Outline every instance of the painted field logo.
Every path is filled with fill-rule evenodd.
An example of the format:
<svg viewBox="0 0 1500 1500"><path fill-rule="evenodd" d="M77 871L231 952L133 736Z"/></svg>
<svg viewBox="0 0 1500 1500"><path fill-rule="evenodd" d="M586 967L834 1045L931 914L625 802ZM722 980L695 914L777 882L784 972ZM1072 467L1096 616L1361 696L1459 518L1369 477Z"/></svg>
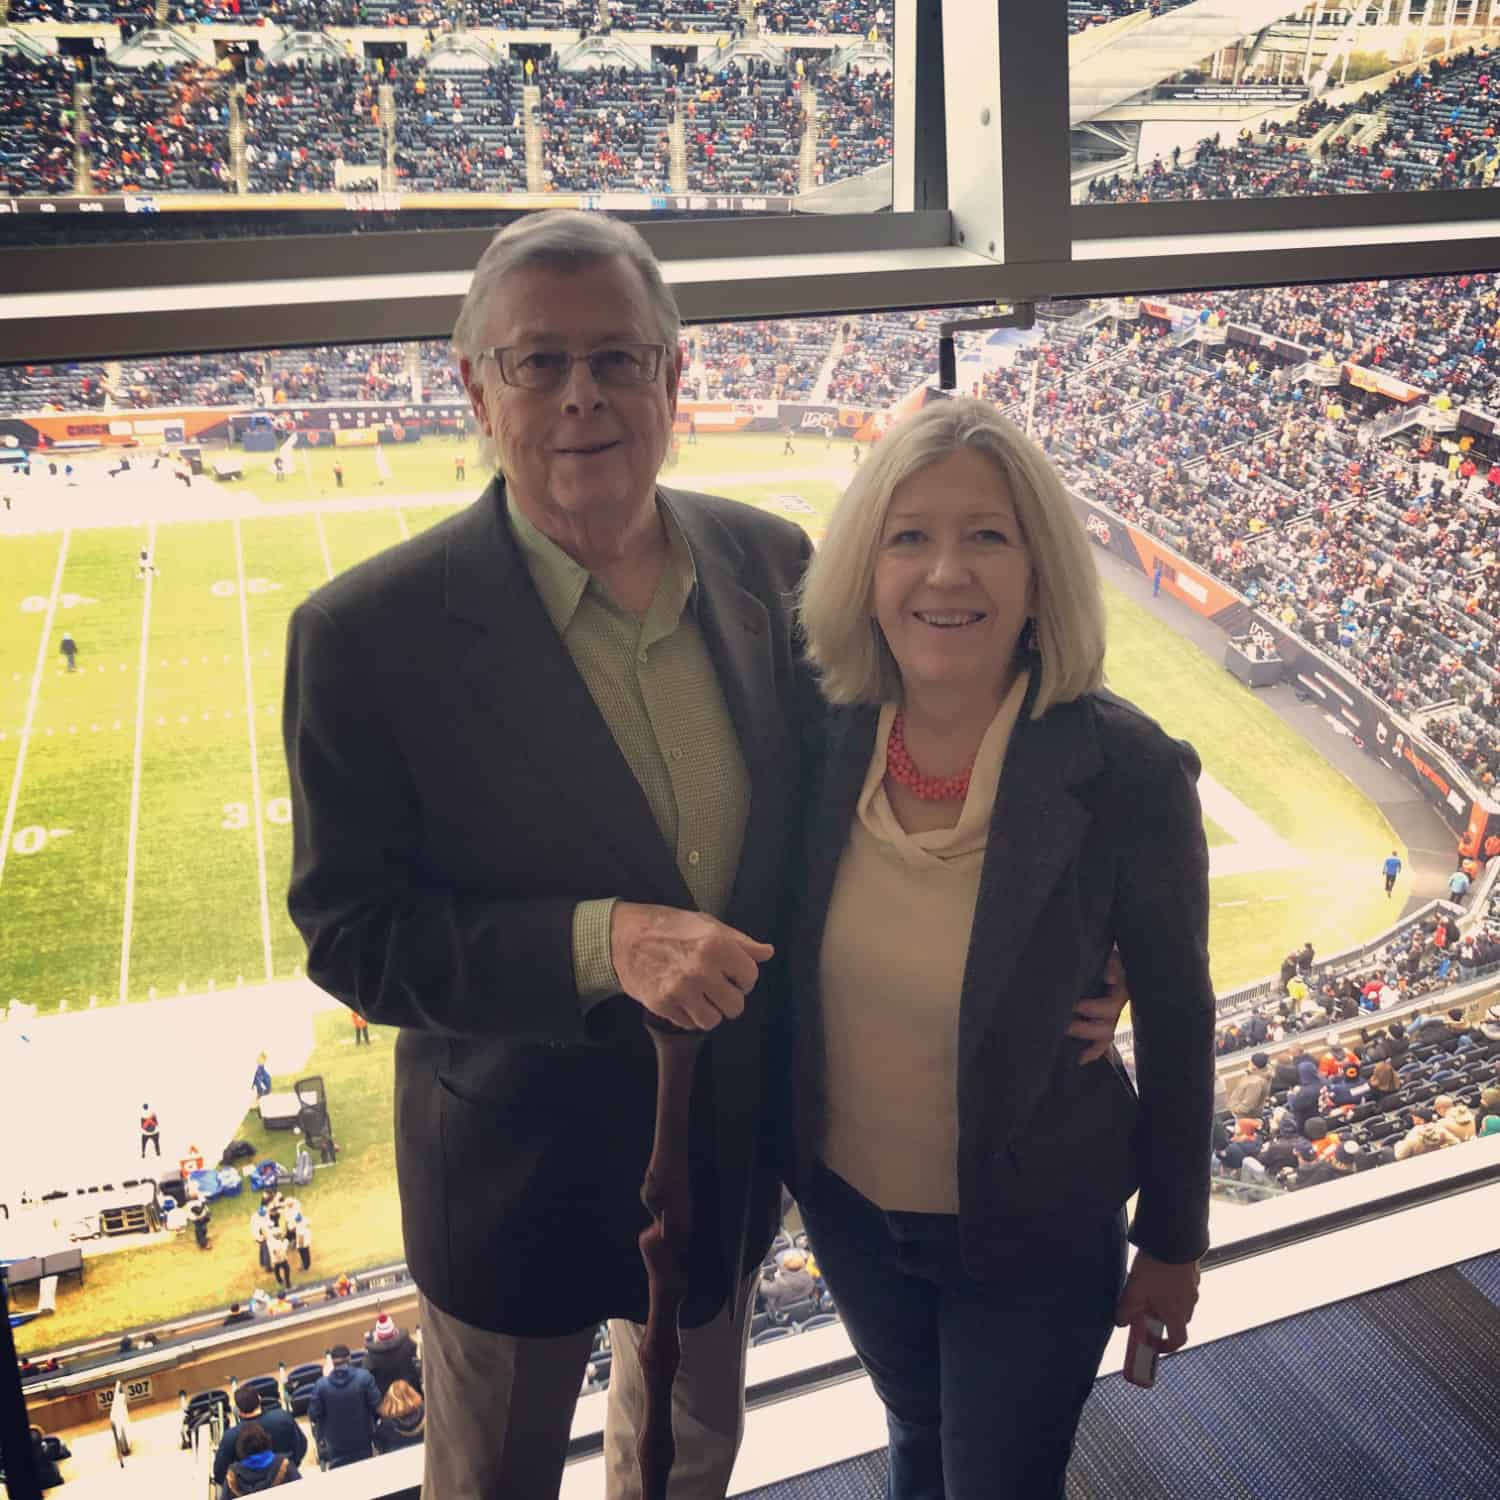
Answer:
<svg viewBox="0 0 1500 1500"><path fill-rule="evenodd" d="M1099 545L1109 547L1111 540L1111 533L1109 525L1100 517L1091 513L1087 517L1085 523L1085 530Z"/></svg>

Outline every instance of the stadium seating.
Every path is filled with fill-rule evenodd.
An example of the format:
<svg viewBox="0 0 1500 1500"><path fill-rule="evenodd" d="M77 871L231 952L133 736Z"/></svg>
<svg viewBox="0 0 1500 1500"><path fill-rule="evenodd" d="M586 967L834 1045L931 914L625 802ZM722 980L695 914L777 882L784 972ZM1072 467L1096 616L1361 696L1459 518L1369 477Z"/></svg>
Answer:
<svg viewBox="0 0 1500 1500"><path fill-rule="evenodd" d="M1136 173L1096 178L1088 185L1089 202L1151 201L1430 190L1490 186L1500 165L1500 81L1494 75L1495 52L1472 46L1456 58L1440 58L1377 91L1368 92L1349 104L1308 103L1290 122L1276 121L1257 134L1245 127L1231 144L1216 132L1179 159L1139 164ZM1362 117L1375 117L1381 124L1376 138L1367 142L1355 127ZM1334 129L1315 156L1305 143L1331 125Z"/></svg>
<svg viewBox="0 0 1500 1500"><path fill-rule="evenodd" d="M121 71L96 70L92 87L91 154L93 183L97 191L146 190L150 191L225 190L229 184L229 84L224 75L208 67L188 63L168 70L155 62L144 68Z"/></svg>
<svg viewBox="0 0 1500 1500"><path fill-rule="evenodd" d="M18 53L0 55L0 194L65 194L73 191L77 137L74 98L75 74L68 60L33 61Z"/></svg>
<svg viewBox="0 0 1500 1500"><path fill-rule="evenodd" d="M363 179L371 190L378 186L383 154L378 118L377 92L380 81L379 69L347 58L338 62L326 59L315 64L269 65L257 71L245 93L245 151L250 189L254 192L303 192L332 190L337 184L336 163L367 169Z"/></svg>
<svg viewBox="0 0 1500 1500"><path fill-rule="evenodd" d="M706 325L694 330L697 349L693 367L702 372L704 396L708 399L809 399L820 370L832 346L834 319L789 319L737 324Z"/></svg>
<svg viewBox="0 0 1500 1500"><path fill-rule="evenodd" d="M753 1335L751 1341L752 1347L760 1347L795 1335L796 1329L783 1325L776 1325L767 1328L758 1334Z"/></svg>
<svg viewBox="0 0 1500 1500"><path fill-rule="evenodd" d="M722 69L699 68L684 84L684 108L689 186L696 190L744 192L796 193L799 187L802 140L807 126L801 79L773 70L764 61L752 61L747 67L735 62Z"/></svg>
<svg viewBox="0 0 1500 1500"><path fill-rule="evenodd" d="M431 73L409 64L399 69L396 84L395 158L398 186L405 191L479 190L501 192L525 190L525 140L520 114L520 96L514 68L496 68L477 73Z"/></svg>
<svg viewBox="0 0 1500 1500"><path fill-rule="evenodd" d="M298 1417L305 1415L310 1404L314 1389L323 1372L322 1363L304 1363L296 1366L286 1373L285 1392L291 1413Z"/></svg>
<svg viewBox="0 0 1500 1500"><path fill-rule="evenodd" d="M447 72L419 57L392 62L323 55L287 64L255 60L242 86L231 72L194 63L151 64L141 69L97 64L81 122L74 94L81 80L68 61L32 64L15 55L0 59L0 189L39 194L71 194L81 173L95 192L234 192L240 170L229 145L237 90L242 88L243 177L250 193L373 192L387 185L379 89L388 81L395 95L389 127L397 188L403 192L524 190L527 185L526 137L522 107L523 68L519 60L479 72ZM892 159L892 81L889 74L791 72L760 57L679 71L663 62L639 72L617 66L566 74L550 58L537 67L542 181L549 190L666 192L672 175L669 127L680 113L686 131L686 186L693 191L794 195L803 189L802 147L808 126L802 89L809 79L819 88L816 183L832 182L868 171Z"/></svg>
<svg viewBox="0 0 1500 1500"><path fill-rule="evenodd" d="M1322 1071L1315 1116L1303 1114L1293 1134L1308 1157L1302 1168L1284 1167L1272 1174L1276 1185L1294 1190L1305 1187L1313 1166L1330 1155L1343 1139L1360 1145L1355 1170L1364 1171L1402 1159L1411 1149L1409 1133L1424 1118L1443 1126L1435 1138L1430 1132L1417 1149L1444 1149L1473 1137L1484 1113L1482 1091L1495 1085L1500 1057L1500 1038L1458 1021L1403 1029L1409 1045L1392 1058L1400 1086L1396 1093L1381 1096L1372 1092L1368 1081L1374 1065L1360 1060L1358 1081L1350 1086ZM1239 1128L1228 1111L1216 1119L1213 1171L1219 1180L1260 1180L1265 1174L1244 1164L1245 1156L1261 1157L1281 1132L1283 1114L1289 1112L1289 1091L1270 1094L1252 1133ZM1354 1052L1390 1044L1390 1032L1384 1029L1368 1031ZM1465 1109L1462 1116L1441 1105L1443 1095ZM1353 1061L1346 1050L1339 1067ZM1322 1054L1308 1054L1317 1065Z"/></svg>
<svg viewBox="0 0 1500 1500"><path fill-rule="evenodd" d="M548 186L564 191L664 190L668 182L667 129L678 98L671 73L664 66L647 73L609 67L571 75L550 67L536 74L541 96L542 155Z"/></svg>

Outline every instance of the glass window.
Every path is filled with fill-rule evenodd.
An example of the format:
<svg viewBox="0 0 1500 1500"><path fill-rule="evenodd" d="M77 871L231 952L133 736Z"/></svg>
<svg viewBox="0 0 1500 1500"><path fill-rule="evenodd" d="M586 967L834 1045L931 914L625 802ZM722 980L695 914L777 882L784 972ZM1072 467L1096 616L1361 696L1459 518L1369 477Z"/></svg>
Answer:
<svg viewBox="0 0 1500 1500"><path fill-rule="evenodd" d="M874 0L606 0L468 0L456 9L398 0L194 0L158 7L117 0L112 14L71 0L15 0L0 51L0 208L18 217L3 228L10 242L256 234L493 222L495 210L554 204L679 214L873 210L891 206L895 5Z"/></svg>
<svg viewBox="0 0 1500 1500"><path fill-rule="evenodd" d="M121 1338L202 1339L241 1301L257 1321L291 1314L248 1229L263 1162L297 1171L299 1143L313 1145L302 1182L284 1186L314 1227L307 1265L292 1259L292 1299L337 1296L340 1276L389 1288L402 1258L391 1121L393 1031L360 1028L301 978L304 950L283 909L291 855L289 786L278 732L286 620L295 603L330 578L471 504L486 476L446 345L428 340L0 369L0 919L6 938L0 969L0 1136L0 1256L28 1259L89 1245L86 1283L22 1281L16 1339L35 1395L53 1373L113 1367ZM1500 1035L1473 983L1500 964L1500 913L1482 883L1459 919L1447 878L1410 851L1447 848L1477 876L1500 849L1490 798L1500 760L1499 437L1500 279L1481 275L1041 304L1035 328L958 335L958 390L992 399L1047 447L1097 552L1110 608L1109 684L1197 746L1212 874L1212 949L1226 1081L1216 1136L1215 1243L1253 1233L1257 1208L1294 1193L1297 1214L1318 1213L1317 1168L1340 1137L1360 1143L1359 1171L1435 1146L1416 1120L1446 1092L1444 1148L1482 1121ZM870 444L899 416L937 399L938 324L991 309L979 306L688 326L681 406L663 483L740 499L797 521L815 540ZM1257 1050L1276 1066L1301 1044L1320 1068L1316 1097L1291 1098L1284 1078L1251 1106L1237 1077ZM1377 1090L1366 1030L1419 1010L1439 1017L1398 1062L1397 1096ZM1308 1161L1265 1152L1287 1108L1305 1124L1320 1120ZM1248 694L1225 665L1247 680L1284 679L1320 711L1307 716ZM213 1198L213 1230L200 1251L182 1215L191 1173ZM758 1307L756 1336L828 1317L820 1294L790 1314ZM789 1208L777 1252L795 1249L802 1224ZM608 1349L598 1342L588 1389L608 1380ZM336 1143L337 1170L319 1171L322 1137ZM84 1095L88 1112L58 1111L57 1099ZM1397 835L1382 807L1405 804Z"/></svg>
<svg viewBox="0 0 1500 1500"><path fill-rule="evenodd" d="M1206 7L1170 0L1067 0L1070 56L1073 200L1080 205L1308 197L1491 187L1500 158L1495 129L1500 113L1494 62L1497 16L1488 0L1238 0L1234 4Z"/></svg>

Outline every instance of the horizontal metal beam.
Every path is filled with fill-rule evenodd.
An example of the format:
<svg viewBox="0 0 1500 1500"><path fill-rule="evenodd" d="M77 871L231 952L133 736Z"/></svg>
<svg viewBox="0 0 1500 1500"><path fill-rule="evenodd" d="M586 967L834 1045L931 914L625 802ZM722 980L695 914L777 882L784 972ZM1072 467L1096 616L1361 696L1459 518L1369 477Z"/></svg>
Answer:
<svg viewBox="0 0 1500 1500"><path fill-rule="evenodd" d="M234 282L286 281L355 275L396 276L472 269L498 228L521 214L500 214L482 227L376 231L110 244L0 247L0 287L7 292L59 292L106 288L128 290ZM944 210L905 213L750 216L663 219L660 215L612 214L633 223L663 261L883 249L932 248L949 243L949 218Z"/></svg>
<svg viewBox="0 0 1500 1500"><path fill-rule="evenodd" d="M687 322L698 322L956 305L1455 273L1500 268L1500 226L1485 224L1488 234L1307 246L1295 235L1202 237L1189 246L1161 248L1153 242L1074 247L1085 258L1004 266L956 246L791 255L664 259L664 270ZM0 362L142 356L180 351L227 350L447 336L470 276L456 270L397 276L354 276L158 287L143 290L16 294L0 298Z"/></svg>
<svg viewBox="0 0 1500 1500"><path fill-rule="evenodd" d="M1341 231L1353 227L1386 227L1457 221L1475 221L1500 217L1500 188L1421 192L1288 196L1172 202L1085 203L1074 205L1070 213L1074 240L1094 240L1127 237L1171 238L1209 233L1277 231L1302 228Z"/></svg>

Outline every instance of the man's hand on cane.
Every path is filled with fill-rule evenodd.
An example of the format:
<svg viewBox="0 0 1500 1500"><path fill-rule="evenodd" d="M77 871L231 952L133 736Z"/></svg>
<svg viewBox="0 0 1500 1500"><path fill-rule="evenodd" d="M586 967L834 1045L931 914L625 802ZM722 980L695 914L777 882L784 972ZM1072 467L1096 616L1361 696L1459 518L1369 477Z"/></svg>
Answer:
<svg viewBox="0 0 1500 1500"><path fill-rule="evenodd" d="M669 907L621 901L613 907L610 933L611 955L622 990L655 1015L685 1030L706 1031L743 1014L745 999L759 978L759 965L774 956L774 946L756 940L706 914Z"/></svg>

